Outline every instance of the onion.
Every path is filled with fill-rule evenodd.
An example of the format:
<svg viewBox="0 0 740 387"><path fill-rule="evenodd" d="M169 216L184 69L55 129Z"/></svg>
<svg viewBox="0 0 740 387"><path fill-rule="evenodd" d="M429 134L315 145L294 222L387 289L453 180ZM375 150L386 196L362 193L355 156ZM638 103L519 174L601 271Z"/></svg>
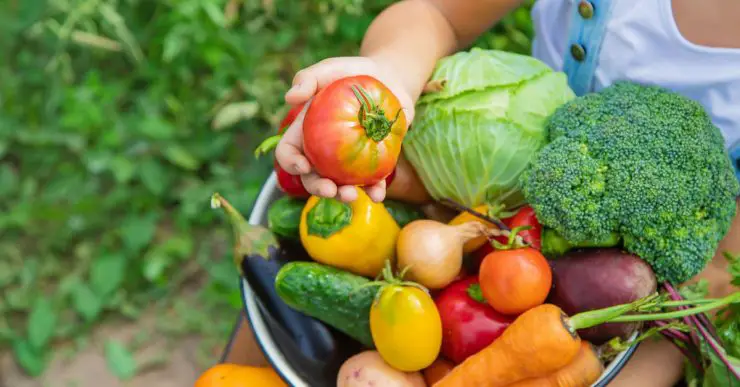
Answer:
<svg viewBox="0 0 740 387"><path fill-rule="evenodd" d="M485 227L477 221L473 221L457 225L450 225L432 220L423 219L411 222L402 229L399 235L397 245L397 265L400 270L406 270L406 277L430 289L441 289L451 283L461 271L463 262L463 245L469 240L485 234Z"/></svg>

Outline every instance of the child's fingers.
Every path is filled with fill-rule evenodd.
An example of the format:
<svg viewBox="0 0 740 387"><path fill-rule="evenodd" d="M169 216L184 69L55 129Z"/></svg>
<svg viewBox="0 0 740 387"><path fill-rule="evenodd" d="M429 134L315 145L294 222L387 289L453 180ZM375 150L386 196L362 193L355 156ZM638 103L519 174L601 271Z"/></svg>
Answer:
<svg viewBox="0 0 740 387"><path fill-rule="evenodd" d="M332 198L336 197L338 192L337 186L329 179L323 178L314 173L300 175L302 182L305 188L310 194L321 197Z"/></svg>
<svg viewBox="0 0 740 387"><path fill-rule="evenodd" d="M358 195L357 190L354 186L343 186L338 188L338 196L341 201L348 203L353 201L357 199Z"/></svg>
<svg viewBox="0 0 740 387"><path fill-rule="evenodd" d="M303 153L303 146L302 125L306 110L310 103L309 101L304 107L284 133L282 138L277 146L275 150L275 157L279 165L288 173L294 175L302 175L311 172L311 167L309 162Z"/></svg>
<svg viewBox="0 0 740 387"><path fill-rule="evenodd" d="M376 203L381 202L385 199L386 193L386 180L382 180L373 186L369 187L365 187L365 190L370 198Z"/></svg>
<svg viewBox="0 0 740 387"><path fill-rule="evenodd" d="M364 58L340 58L327 59L310 66L297 72L293 80L291 89L286 93L285 98L286 102L293 105L305 102L310 98L320 89L340 78L357 75L366 75L377 76L377 71L368 59Z"/></svg>

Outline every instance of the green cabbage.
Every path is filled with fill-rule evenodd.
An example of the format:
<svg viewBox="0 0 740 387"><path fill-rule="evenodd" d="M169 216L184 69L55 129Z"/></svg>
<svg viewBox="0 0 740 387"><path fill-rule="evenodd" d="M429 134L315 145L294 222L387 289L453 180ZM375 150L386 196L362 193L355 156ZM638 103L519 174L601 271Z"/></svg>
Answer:
<svg viewBox="0 0 740 387"><path fill-rule="evenodd" d="M500 203L513 207L524 202L519 185L519 177L534 156L546 143L545 120L556 108L575 97L564 73L554 71L542 62L532 57L502 51L475 49L440 59L430 81L444 81L444 89L423 95L417 103L414 121L404 141L404 154L416 170L429 193L435 199L449 198L467 206L475 206L485 203Z"/></svg>

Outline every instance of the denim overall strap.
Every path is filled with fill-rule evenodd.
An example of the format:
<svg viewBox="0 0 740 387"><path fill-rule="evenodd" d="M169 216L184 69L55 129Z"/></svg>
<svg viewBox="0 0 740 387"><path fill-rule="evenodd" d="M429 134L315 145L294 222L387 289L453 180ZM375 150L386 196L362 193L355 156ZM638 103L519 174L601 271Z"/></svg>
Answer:
<svg viewBox="0 0 740 387"><path fill-rule="evenodd" d="M735 169L735 174L738 180L740 181L740 141L739 141L734 144L730 151L730 158Z"/></svg>
<svg viewBox="0 0 740 387"><path fill-rule="evenodd" d="M570 21L568 44L569 52L565 54L563 71L567 74L569 85L578 97L592 91L594 73L603 39L613 0L572 0L578 4L573 9Z"/></svg>

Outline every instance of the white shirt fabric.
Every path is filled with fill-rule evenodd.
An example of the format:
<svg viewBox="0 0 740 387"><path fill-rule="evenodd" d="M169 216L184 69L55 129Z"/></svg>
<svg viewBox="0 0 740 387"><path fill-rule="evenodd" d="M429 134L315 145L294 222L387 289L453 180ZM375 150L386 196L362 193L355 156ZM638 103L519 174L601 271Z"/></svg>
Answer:
<svg viewBox="0 0 740 387"><path fill-rule="evenodd" d="M614 4L607 25L593 80L595 91L621 80L628 80L665 87L697 101L704 106L725 137L728 149L740 144L740 49L704 47L690 42L681 35L673 16L672 0L611 0ZM578 0L537 0L532 12L536 36L533 45L533 55L558 71L562 71L564 55L568 54L568 33L572 8L577 5Z"/></svg>

